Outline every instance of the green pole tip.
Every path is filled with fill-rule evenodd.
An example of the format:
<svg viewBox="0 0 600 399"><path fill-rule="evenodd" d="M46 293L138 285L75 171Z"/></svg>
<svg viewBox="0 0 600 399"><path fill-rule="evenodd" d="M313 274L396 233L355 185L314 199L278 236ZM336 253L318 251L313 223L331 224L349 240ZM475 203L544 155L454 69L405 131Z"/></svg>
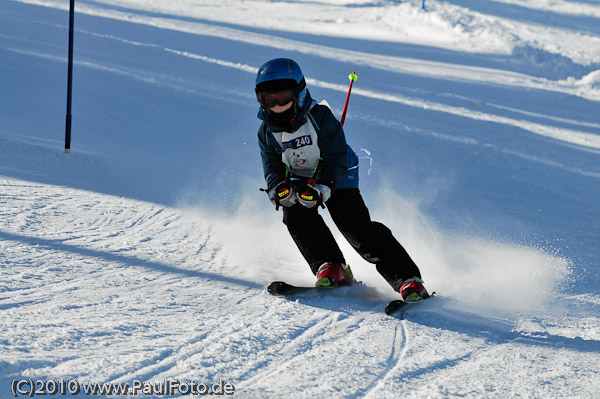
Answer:
<svg viewBox="0 0 600 399"><path fill-rule="evenodd" d="M355 81L359 78L358 77L354 72L348 75L349 80L354 81Z"/></svg>

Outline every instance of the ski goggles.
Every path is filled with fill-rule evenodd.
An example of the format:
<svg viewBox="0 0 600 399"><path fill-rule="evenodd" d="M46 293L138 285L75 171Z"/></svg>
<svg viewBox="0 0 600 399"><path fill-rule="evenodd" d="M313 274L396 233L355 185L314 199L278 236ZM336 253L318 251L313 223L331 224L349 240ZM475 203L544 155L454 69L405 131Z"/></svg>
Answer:
<svg viewBox="0 0 600 399"><path fill-rule="evenodd" d="M275 91L265 91L257 92L257 99L260 104L267 108L273 107L277 105L282 106L287 104L296 99L296 93L292 88L287 90Z"/></svg>

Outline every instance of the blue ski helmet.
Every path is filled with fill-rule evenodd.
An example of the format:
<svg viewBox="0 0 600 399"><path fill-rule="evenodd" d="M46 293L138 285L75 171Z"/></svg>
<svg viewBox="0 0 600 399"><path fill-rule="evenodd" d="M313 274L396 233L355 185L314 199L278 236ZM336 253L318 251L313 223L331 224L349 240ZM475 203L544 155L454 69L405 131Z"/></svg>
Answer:
<svg viewBox="0 0 600 399"><path fill-rule="evenodd" d="M299 109L303 107L305 96L306 98L306 85L304 77L299 65L293 60L286 58L276 58L264 63L259 69L256 77L255 86L255 91L258 97L260 92L293 89L297 96Z"/></svg>

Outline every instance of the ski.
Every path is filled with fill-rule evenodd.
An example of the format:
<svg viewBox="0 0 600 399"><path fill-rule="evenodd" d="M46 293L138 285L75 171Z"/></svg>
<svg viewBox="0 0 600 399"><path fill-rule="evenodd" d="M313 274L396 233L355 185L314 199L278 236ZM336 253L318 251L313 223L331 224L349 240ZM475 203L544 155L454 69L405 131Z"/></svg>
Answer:
<svg viewBox="0 0 600 399"><path fill-rule="evenodd" d="M406 302L402 300L394 300L388 303L385 308L385 312L387 315L402 314L408 310L413 308L424 302L428 299L433 297L435 294L435 292L429 296L420 301L412 302Z"/></svg>
<svg viewBox="0 0 600 399"><path fill-rule="evenodd" d="M267 287L267 292L273 296L296 297L308 296L325 294L334 292L335 291L339 292L340 288L349 288L357 284L363 285L359 282L355 282L355 284L351 285L328 287L304 286L295 286L282 281L273 281ZM385 308L385 313L388 315L402 315L407 311L422 303L428 298L432 298L435 294L435 291L433 294L423 300L415 302L406 302L402 300L393 300L388 303Z"/></svg>
<svg viewBox="0 0 600 399"><path fill-rule="evenodd" d="M304 286L295 286L282 281L276 281L269 284L267 288L268 293L275 296L299 296L326 293L332 290L336 290L340 288L351 287L348 285L344 286L328 287Z"/></svg>

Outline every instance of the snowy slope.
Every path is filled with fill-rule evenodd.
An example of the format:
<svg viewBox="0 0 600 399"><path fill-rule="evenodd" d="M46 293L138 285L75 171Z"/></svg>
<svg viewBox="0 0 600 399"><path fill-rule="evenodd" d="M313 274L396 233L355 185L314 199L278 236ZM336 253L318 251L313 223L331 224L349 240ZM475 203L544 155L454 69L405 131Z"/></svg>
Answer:
<svg viewBox="0 0 600 399"><path fill-rule="evenodd" d="M190 381L233 384L238 397L404 397L407 392L422 397L595 397L600 389L600 113L600 4L595 1L428 1L424 12L419 1L321 0L317 1L85 0L77 1L72 154L63 154L68 2L51 0L11 0L0 3L0 397L9 397L13 379L74 380L82 382ZM255 134L258 124L253 88L254 72L266 59L287 55L301 63L314 98L326 98L339 116L351 70L358 72L345 131L353 148L368 148L375 158L371 176L363 163L360 186L375 218L387 224L419 264L428 287L438 292L437 298L403 320L384 316L382 309L395 295L378 275L343 242L348 261L365 285L327 297L293 301L267 296L263 287L274 278L307 285L314 280L259 186L264 185Z"/></svg>

